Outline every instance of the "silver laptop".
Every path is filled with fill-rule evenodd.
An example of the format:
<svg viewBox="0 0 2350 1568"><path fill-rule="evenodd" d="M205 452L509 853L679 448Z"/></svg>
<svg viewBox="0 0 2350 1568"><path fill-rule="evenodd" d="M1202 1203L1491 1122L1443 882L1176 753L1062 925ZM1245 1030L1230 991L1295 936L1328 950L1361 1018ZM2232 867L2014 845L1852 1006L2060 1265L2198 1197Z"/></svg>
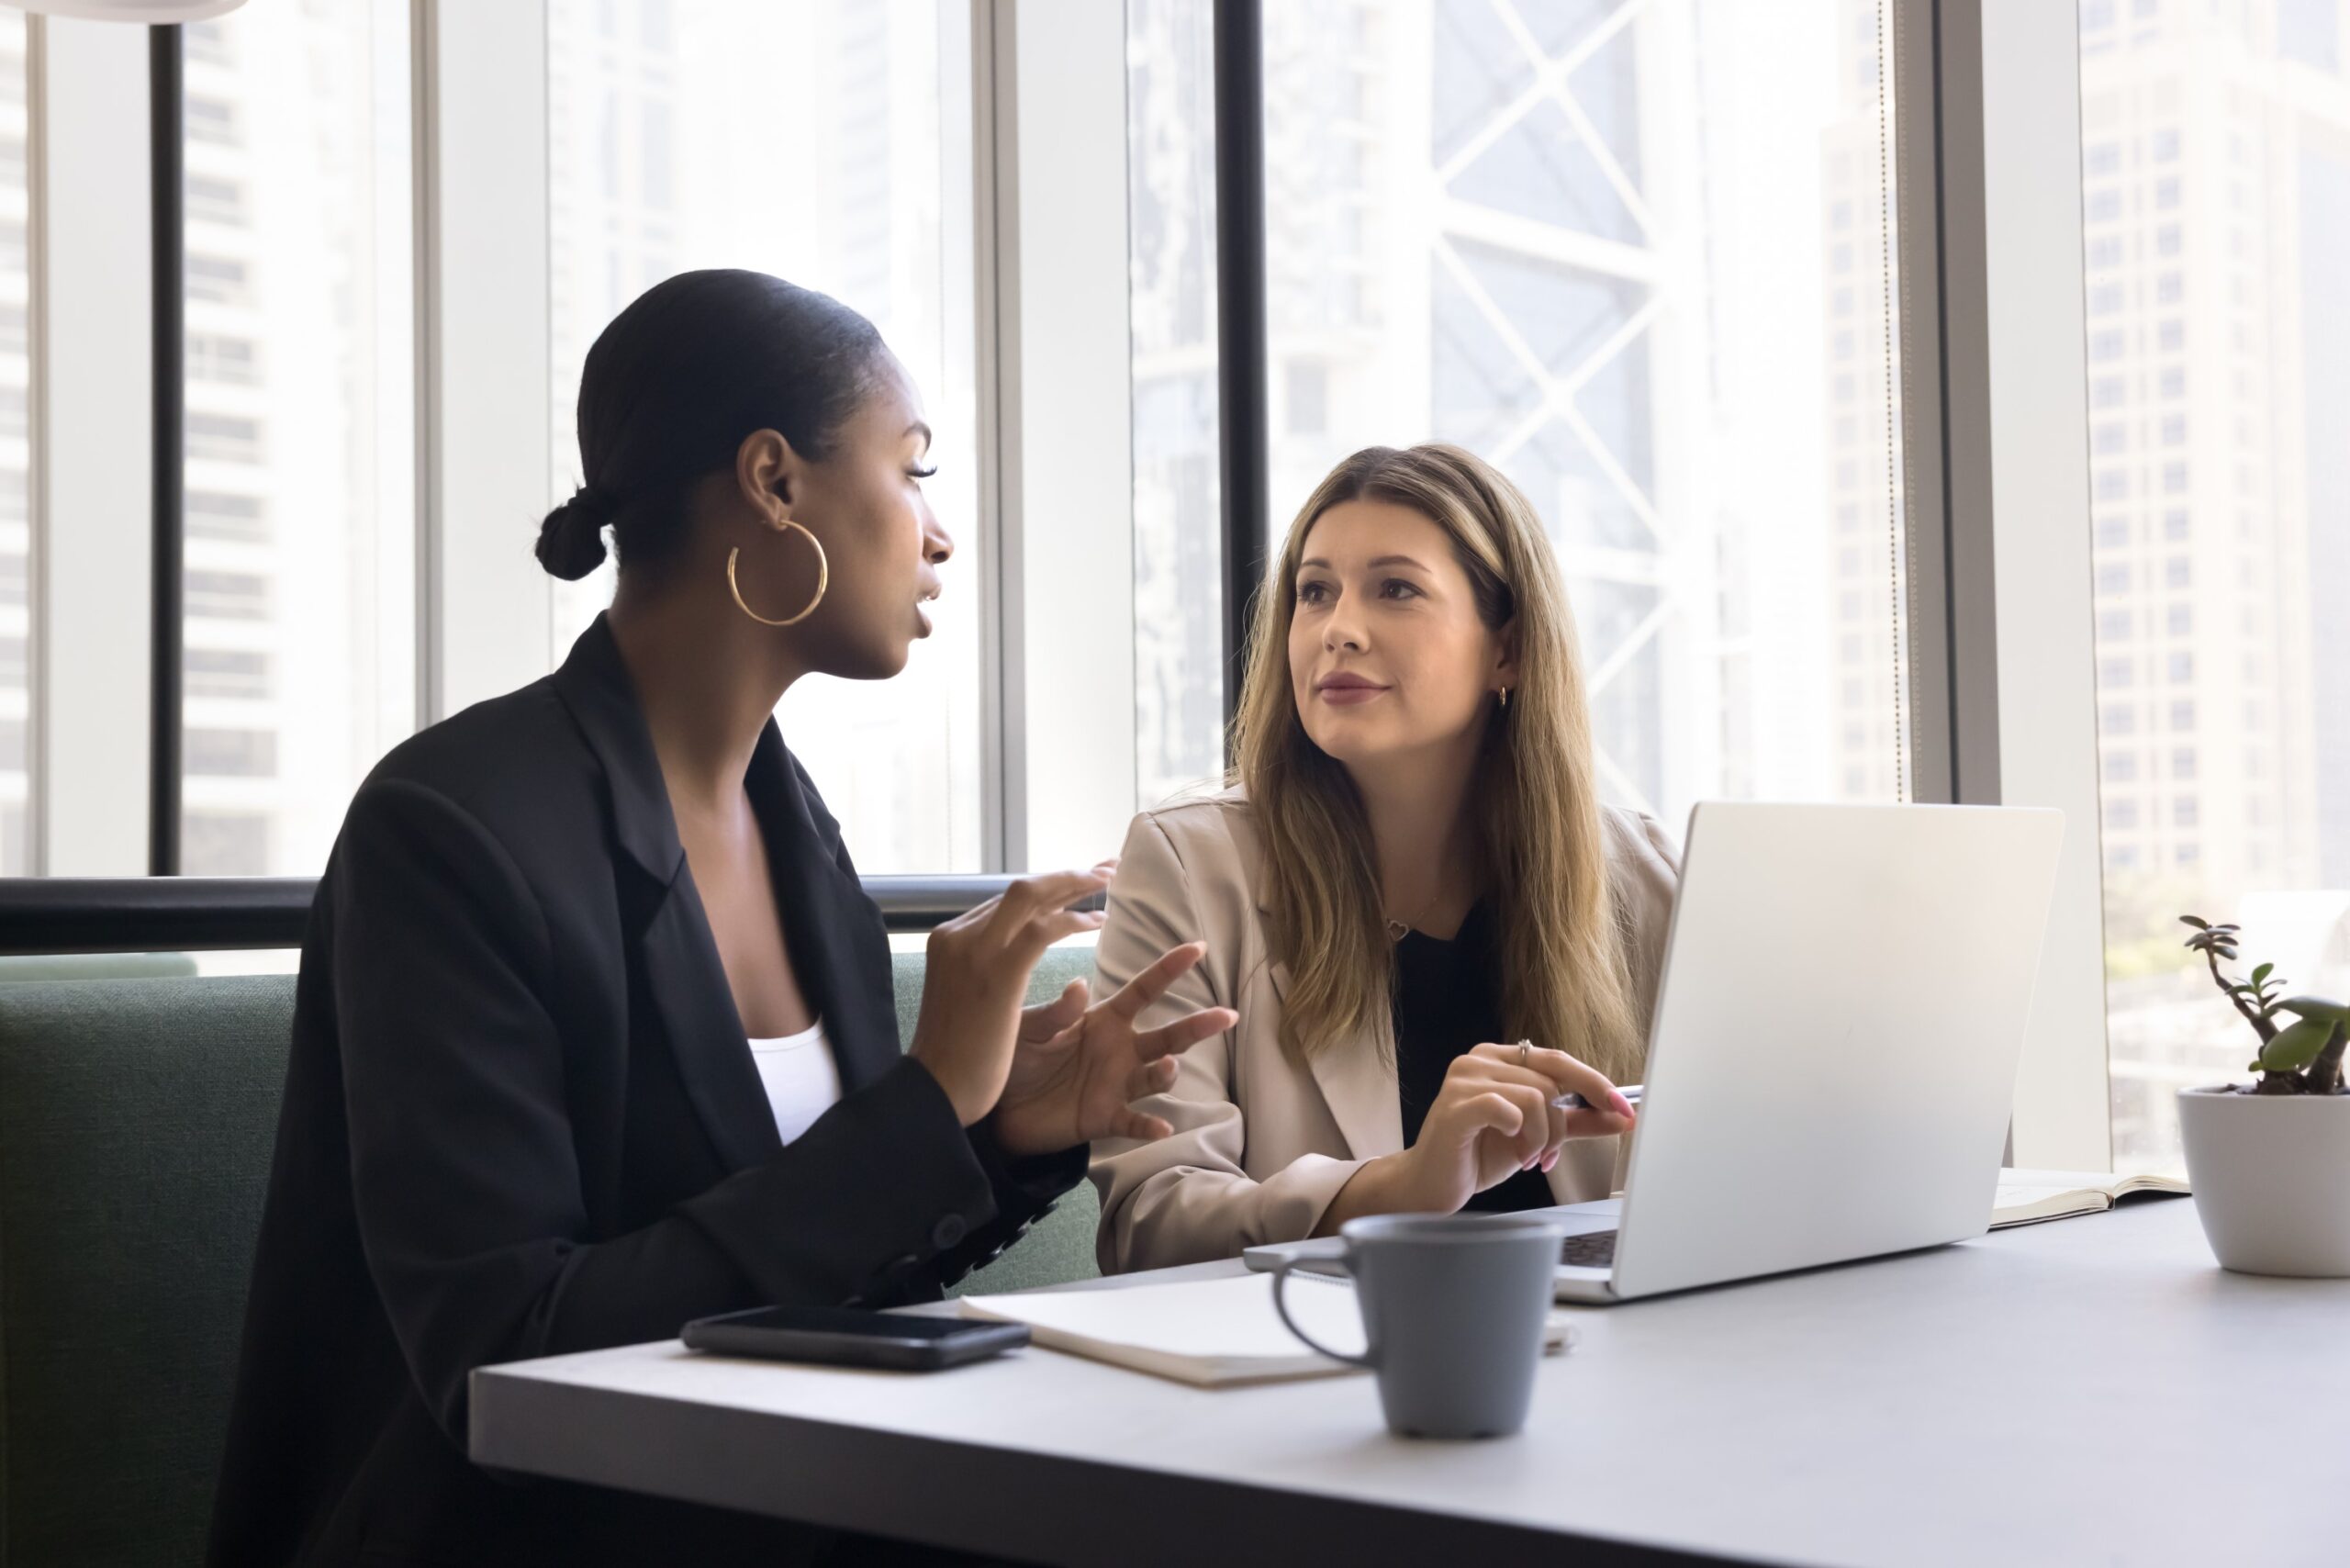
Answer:
<svg viewBox="0 0 2350 1568"><path fill-rule="evenodd" d="M2063 813L2039 808L1707 803L1693 809L1648 1058L1639 1124L1621 1199L1545 1210L1570 1232L1556 1282L1560 1300L1608 1303L1944 1244L1983 1234L1990 1215L2061 845ZM1251 1268L1337 1250L1328 1238L1247 1250Z"/></svg>

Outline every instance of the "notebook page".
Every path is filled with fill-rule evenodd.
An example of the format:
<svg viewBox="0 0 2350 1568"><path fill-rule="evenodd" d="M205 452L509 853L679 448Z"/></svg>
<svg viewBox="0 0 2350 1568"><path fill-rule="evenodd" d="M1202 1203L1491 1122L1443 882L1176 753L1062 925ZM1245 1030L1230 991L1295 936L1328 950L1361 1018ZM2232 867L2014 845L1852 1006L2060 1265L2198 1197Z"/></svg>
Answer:
<svg viewBox="0 0 2350 1568"><path fill-rule="evenodd" d="M1094 1291L965 1297L965 1309L1100 1343L1213 1363L1292 1361L1313 1354L1282 1325L1272 1305L1271 1282L1263 1274ZM1366 1342L1353 1289L1342 1282L1309 1277L1292 1281L1285 1300L1301 1327L1336 1350L1360 1354Z"/></svg>

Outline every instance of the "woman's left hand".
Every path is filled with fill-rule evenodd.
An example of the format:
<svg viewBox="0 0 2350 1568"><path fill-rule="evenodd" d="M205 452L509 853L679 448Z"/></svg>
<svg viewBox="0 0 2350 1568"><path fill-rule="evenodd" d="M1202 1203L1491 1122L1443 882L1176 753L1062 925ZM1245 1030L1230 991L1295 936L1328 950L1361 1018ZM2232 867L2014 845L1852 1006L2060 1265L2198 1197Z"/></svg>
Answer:
<svg viewBox="0 0 2350 1568"><path fill-rule="evenodd" d="M1131 1103L1170 1087L1177 1073L1176 1057L1192 1045L1234 1027L1238 1016L1231 1008L1204 1008L1155 1029L1137 1032L1134 1021L1204 956L1205 945L1194 943L1172 949L1106 1001L1089 1006L1090 988L1084 980L1073 980L1056 1001L1024 1010L1007 1081L993 1113L998 1142L1013 1157L1038 1156L1108 1137L1147 1141L1166 1137L1173 1130L1164 1119L1135 1110Z"/></svg>

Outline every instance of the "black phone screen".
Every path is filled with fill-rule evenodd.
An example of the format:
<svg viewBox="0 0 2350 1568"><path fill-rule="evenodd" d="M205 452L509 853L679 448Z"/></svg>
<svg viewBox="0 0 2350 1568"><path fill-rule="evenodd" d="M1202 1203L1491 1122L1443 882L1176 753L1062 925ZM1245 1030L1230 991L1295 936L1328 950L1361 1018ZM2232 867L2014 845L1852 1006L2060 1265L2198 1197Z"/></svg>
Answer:
<svg viewBox="0 0 2350 1568"><path fill-rule="evenodd" d="M699 1319L686 1325L680 1336L688 1348L720 1353L793 1361L913 1370L936 1370L977 1361L1027 1344L1030 1337L1025 1326L924 1316L890 1314L843 1307L770 1306Z"/></svg>
<svg viewBox="0 0 2350 1568"><path fill-rule="evenodd" d="M990 1326L967 1319L883 1313L840 1307L770 1307L728 1315L722 1320L727 1327L759 1331L778 1331L864 1337L900 1340L941 1340L986 1329Z"/></svg>

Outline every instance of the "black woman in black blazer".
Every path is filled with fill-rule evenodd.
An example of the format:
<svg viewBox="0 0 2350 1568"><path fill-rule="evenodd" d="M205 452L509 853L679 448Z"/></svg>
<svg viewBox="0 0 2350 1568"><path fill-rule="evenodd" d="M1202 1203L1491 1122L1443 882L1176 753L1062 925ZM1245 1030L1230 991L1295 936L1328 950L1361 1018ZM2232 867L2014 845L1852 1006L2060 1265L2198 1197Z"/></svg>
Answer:
<svg viewBox="0 0 2350 1568"><path fill-rule="evenodd" d="M993 1115L969 1123L929 1068L900 1052L886 935L823 802L769 719L744 777L796 976L834 1050L843 1096L788 1148L781 1142L683 846L645 711L612 627L599 616L554 675L436 724L393 750L357 791L317 895L304 945L288 1074L210 1550L214 1564L772 1562L804 1560L825 1549L815 1532L584 1486L492 1475L466 1460L467 1374L486 1363L673 1337L689 1317L766 1303L890 1305L929 1298L998 1253L1085 1172L1085 1145L1016 1159L999 1145Z"/></svg>

